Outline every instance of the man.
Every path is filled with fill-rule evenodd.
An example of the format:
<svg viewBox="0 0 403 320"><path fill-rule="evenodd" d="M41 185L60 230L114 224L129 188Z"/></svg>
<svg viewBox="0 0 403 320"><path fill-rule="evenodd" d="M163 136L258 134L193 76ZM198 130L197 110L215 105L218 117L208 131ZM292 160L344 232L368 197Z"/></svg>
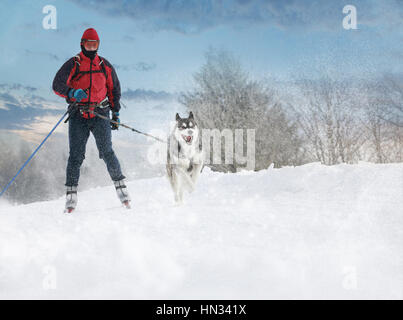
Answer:
<svg viewBox="0 0 403 320"><path fill-rule="evenodd" d="M130 198L124 182L125 177L122 173L119 162L112 148L111 131L118 129L120 104L120 84L115 69L108 61L97 54L100 41L95 29L89 27L84 33L81 39L81 52L63 64L55 76L53 83L53 89L57 95L65 98L68 103L76 102L76 105L70 114L69 123L69 156L66 173L66 212L71 213L77 206L77 189L80 173L80 168L85 157L85 151L90 132L94 135L100 158L104 159L108 171L114 183L120 201L129 208ZM111 110L113 123L96 116L94 112L109 117L109 110Z"/></svg>

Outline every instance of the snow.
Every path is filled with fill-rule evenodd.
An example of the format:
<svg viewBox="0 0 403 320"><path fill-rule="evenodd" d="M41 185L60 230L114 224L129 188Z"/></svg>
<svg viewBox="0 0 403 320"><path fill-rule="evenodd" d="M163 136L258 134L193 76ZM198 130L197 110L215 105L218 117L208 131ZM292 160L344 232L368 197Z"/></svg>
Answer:
<svg viewBox="0 0 403 320"><path fill-rule="evenodd" d="M77 211L71 215L63 215L64 199L13 206L0 201L0 298L73 299L105 298L162 299L269 299L276 298L403 299L403 164L369 164L327 166L313 163L302 166L232 174L215 173L205 168L194 193L185 197L185 204L180 207L173 206L173 195L166 177L138 180L127 183L133 200L131 211L121 207L112 185L80 192Z"/></svg>

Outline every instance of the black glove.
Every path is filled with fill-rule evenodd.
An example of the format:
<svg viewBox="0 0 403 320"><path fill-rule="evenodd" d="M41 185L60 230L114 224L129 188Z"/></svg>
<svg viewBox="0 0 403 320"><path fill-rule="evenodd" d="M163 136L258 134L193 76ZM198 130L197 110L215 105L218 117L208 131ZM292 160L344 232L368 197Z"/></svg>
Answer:
<svg viewBox="0 0 403 320"><path fill-rule="evenodd" d="M111 129L114 130L118 130L119 127L120 122L119 116L119 112L112 112L112 120L118 123L119 123L119 124L116 124L111 122Z"/></svg>

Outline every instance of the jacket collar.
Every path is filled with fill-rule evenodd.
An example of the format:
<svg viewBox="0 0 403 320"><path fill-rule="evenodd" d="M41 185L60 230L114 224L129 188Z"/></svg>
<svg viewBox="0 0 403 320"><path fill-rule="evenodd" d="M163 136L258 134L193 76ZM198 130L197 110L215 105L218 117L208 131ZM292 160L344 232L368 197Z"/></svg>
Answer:
<svg viewBox="0 0 403 320"><path fill-rule="evenodd" d="M84 55L82 51L79 53L80 61L84 61L90 63L90 59ZM98 63L99 65L100 60L98 54L96 54L95 58L93 60L93 64L97 65Z"/></svg>

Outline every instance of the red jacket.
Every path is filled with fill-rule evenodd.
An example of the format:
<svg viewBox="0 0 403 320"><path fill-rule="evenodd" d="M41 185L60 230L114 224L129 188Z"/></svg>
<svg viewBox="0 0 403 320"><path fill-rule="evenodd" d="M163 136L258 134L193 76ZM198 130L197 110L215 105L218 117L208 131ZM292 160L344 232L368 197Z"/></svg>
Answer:
<svg viewBox="0 0 403 320"><path fill-rule="evenodd" d="M81 89L85 90L88 98L81 100L80 105L90 106L90 111L96 109L90 105L97 105L108 96L111 109L117 113L120 109L120 104L119 102L121 94L120 84L115 70L111 64L105 59L96 55L91 64L91 60L81 52L78 55L70 59L60 68L55 77L53 83L53 89L56 94L65 98L69 104L75 100L67 98L69 91L73 89ZM83 115L84 118L92 118L96 116L91 113L84 112Z"/></svg>

